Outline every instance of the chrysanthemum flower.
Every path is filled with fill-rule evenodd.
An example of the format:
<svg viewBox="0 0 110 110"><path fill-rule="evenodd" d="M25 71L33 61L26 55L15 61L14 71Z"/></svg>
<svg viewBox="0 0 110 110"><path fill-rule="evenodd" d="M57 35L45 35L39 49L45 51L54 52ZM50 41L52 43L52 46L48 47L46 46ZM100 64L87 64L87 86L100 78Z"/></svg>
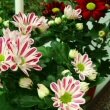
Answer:
<svg viewBox="0 0 110 110"><path fill-rule="evenodd" d="M23 41L26 40L30 42L31 45L32 43L33 45L34 41L31 37L30 39L30 34L25 35L21 34L18 30L11 31L8 27L7 29L3 29L3 35L4 33L3 37L8 40L10 40L10 42L15 43L16 43L16 39L19 38L23 40Z"/></svg>
<svg viewBox="0 0 110 110"><path fill-rule="evenodd" d="M82 98L84 94L85 93L81 92L81 88L80 81L72 79L74 78L72 77L65 77L61 80L58 80L57 83L53 82L52 82L50 86L51 90L55 93L55 97L52 97L53 102L54 100L53 106L58 108L62 110L78 110L80 107L80 105L85 103L85 99L83 98Z"/></svg>
<svg viewBox="0 0 110 110"><path fill-rule="evenodd" d="M87 54L81 55L82 54L78 54L77 57L75 57L74 61L72 63L74 66L74 68L77 74L78 73L79 74L79 78L82 80L85 80L85 77L89 77L87 76L94 72L94 66L90 58L89 59Z"/></svg>
<svg viewBox="0 0 110 110"><path fill-rule="evenodd" d="M44 18L46 17L43 17L39 18L39 17L34 14L36 13L29 13L27 16L23 13L19 13L18 15L14 15L13 17L15 21L12 21L16 27L18 27L21 33L24 34L29 34L33 29L37 28L41 25L45 25L43 24L47 22L48 21Z"/></svg>
<svg viewBox="0 0 110 110"><path fill-rule="evenodd" d="M9 69L11 60L12 58L10 54L9 53L7 46L7 40L4 38L0 37L0 73L3 71L7 71Z"/></svg>
<svg viewBox="0 0 110 110"><path fill-rule="evenodd" d="M48 22L47 24L48 19L47 19L43 16L40 18L39 18L38 22L41 24L36 27L42 32L45 32L49 27Z"/></svg>
<svg viewBox="0 0 110 110"><path fill-rule="evenodd" d="M18 36L22 35L18 32L20 31L14 30L15 31L10 31L10 29L8 27L7 29L3 29L3 37L8 40L9 39L13 40L13 41L17 40L15 39L19 37Z"/></svg>
<svg viewBox="0 0 110 110"><path fill-rule="evenodd" d="M40 71L42 68L36 63L38 63L40 58L42 55L40 52L37 52L37 48L33 47L31 47L29 42L26 40L23 41L23 40L19 38L16 40L16 44L14 44L10 42L6 45L8 45L8 48L10 52L13 57L13 63L11 64L11 68L14 72L15 71L18 69L18 66L27 76L28 74L27 70L34 69Z"/></svg>
<svg viewBox="0 0 110 110"><path fill-rule="evenodd" d="M83 16L79 15L81 14L81 9L76 9L76 10L71 8L73 7L71 5L67 5L69 6L65 7L64 11L64 15L68 18L66 19L75 19L73 20L81 18Z"/></svg>
<svg viewBox="0 0 110 110"><path fill-rule="evenodd" d="M44 11L43 12L44 15L47 16L55 15L60 12L64 13L63 12L65 7L65 4L62 2L55 2L54 0L54 2L46 4L46 6L44 7L46 7Z"/></svg>
<svg viewBox="0 0 110 110"><path fill-rule="evenodd" d="M104 16L106 11L107 11L107 8L105 4L106 4L104 0L76 0L78 4L79 4L77 8L80 8L82 11L82 15L84 19L89 20L91 17L95 19L95 20L99 20L99 18Z"/></svg>

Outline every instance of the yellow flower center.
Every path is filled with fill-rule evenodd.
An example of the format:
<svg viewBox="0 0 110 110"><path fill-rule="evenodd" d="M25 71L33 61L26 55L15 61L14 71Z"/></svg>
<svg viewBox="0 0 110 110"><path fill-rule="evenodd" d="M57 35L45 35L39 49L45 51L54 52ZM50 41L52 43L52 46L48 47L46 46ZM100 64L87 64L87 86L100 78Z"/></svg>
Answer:
<svg viewBox="0 0 110 110"><path fill-rule="evenodd" d="M92 2L89 2L86 6L87 9L91 11L92 11L96 8L96 4Z"/></svg>
<svg viewBox="0 0 110 110"><path fill-rule="evenodd" d="M5 56L1 54L0 55L0 62L1 62L5 60Z"/></svg>
<svg viewBox="0 0 110 110"><path fill-rule="evenodd" d="M84 64L79 63L77 66L80 71L84 71L85 67Z"/></svg>
<svg viewBox="0 0 110 110"><path fill-rule="evenodd" d="M60 9L56 7L52 9L53 14L54 13L56 13L60 12Z"/></svg>
<svg viewBox="0 0 110 110"><path fill-rule="evenodd" d="M61 98L62 103L65 103L66 104L72 101L72 95L70 93L66 92L65 93L63 96L61 96L60 100Z"/></svg>

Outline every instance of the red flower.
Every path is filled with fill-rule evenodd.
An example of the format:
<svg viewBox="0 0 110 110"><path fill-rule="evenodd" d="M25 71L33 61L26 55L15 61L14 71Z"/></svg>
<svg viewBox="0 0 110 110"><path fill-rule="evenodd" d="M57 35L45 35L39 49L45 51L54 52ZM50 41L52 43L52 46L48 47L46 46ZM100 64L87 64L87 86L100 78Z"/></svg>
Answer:
<svg viewBox="0 0 110 110"><path fill-rule="evenodd" d="M106 11L107 11L107 8L105 4L106 4L104 0L76 0L79 5L78 4L77 8L81 8L82 10L82 15L84 19L89 20L91 17L95 19L95 20L99 20L99 18L104 16Z"/></svg>
<svg viewBox="0 0 110 110"><path fill-rule="evenodd" d="M65 7L65 4L62 2L51 2L53 3L49 3L44 6L46 7L44 11L43 10L43 15L47 16L51 15L55 15L60 12L63 12Z"/></svg>

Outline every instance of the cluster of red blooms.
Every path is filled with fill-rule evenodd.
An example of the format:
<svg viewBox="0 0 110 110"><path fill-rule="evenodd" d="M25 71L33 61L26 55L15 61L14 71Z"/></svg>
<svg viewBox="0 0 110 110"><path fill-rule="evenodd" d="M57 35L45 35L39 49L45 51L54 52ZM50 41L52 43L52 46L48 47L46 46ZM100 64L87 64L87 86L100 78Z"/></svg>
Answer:
<svg viewBox="0 0 110 110"><path fill-rule="evenodd" d="M80 8L82 11L81 16L82 14L83 19L88 20L91 18L93 18L95 20L99 20L99 18L105 16L105 12L108 10L110 2L110 0L75 0L75 1L77 4L78 5L74 8ZM44 15L47 16L51 15L55 15L59 12L63 12L65 7L67 6L62 2L61 3L59 2L51 2L53 3L49 3L45 5L45 10L43 12Z"/></svg>

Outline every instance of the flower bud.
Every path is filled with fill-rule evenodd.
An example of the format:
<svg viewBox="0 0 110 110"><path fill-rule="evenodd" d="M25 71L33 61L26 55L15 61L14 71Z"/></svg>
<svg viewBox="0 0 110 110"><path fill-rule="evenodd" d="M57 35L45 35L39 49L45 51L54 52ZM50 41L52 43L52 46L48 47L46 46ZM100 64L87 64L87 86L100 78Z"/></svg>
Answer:
<svg viewBox="0 0 110 110"><path fill-rule="evenodd" d="M62 15L62 19L66 19L66 16L64 15Z"/></svg>
<svg viewBox="0 0 110 110"><path fill-rule="evenodd" d="M81 30L83 30L83 23L77 23L76 25L76 29L80 31Z"/></svg>
<svg viewBox="0 0 110 110"><path fill-rule="evenodd" d="M49 90L45 85L41 84L37 84L38 88L37 89L39 98L43 99L45 96L49 95Z"/></svg>
<svg viewBox="0 0 110 110"><path fill-rule="evenodd" d="M105 31L101 30L101 32L100 30L98 34L99 36L100 37L104 37L106 35Z"/></svg>
<svg viewBox="0 0 110 110"><path fill-rule="evenodd" d="M73 59L79 54L77 50L75 49L71 49L69 52L69 57Z"/></svg>
<svg viewBox="0 0 110 110"><path fill-rule="evenodd" d="M49 27L50 26L55 24L54 20L50 20L48 23Z"/></svg>
<svg viewBox="0 0 110 110"><path fill-rule="evenodd" d="M86 92L89 90L89 83L83 82L81 82L81 91L85 93Z"/></svg>
<svg viewBox="0 0 110 110"><path fill-rule="evenodd" d="M30 78L26 77L22 78L19 80L19 86L22 88L31 89L31 88L33 84L32 80Z"/></svg>
<svg viewBox="0 0 110 110"><path fill-rule="evenodd" d="M56 17L55 20L56 25L57 24L60 24L62 21L60 17Z"/></svg>
<svg viewBox="0 0 110 110"><path fill-rule="evenodd" d="M4 26L9 27L9 20L5 21L3 23Z"/></svg>
<svg viewBox="0 0 110 110"><path fill-rule="evenodd" d="M61 73L64 77L66 74L70 74L71 73L70 70L67 69L67 70L62 71L62 73Z"/></svg>
<svg viewBox="0 0 110 110"><path fill-rule="evenodd" d="M0 22L1 24L3 20L1 16L0 18Z"/></svg>
<svg viewBox="0 0 110 110"><path fill-rule="evenodd" d="M96 79L97 73L95 72L91 74L88 76L88 79L93 81L94 80Z"/></svg>

